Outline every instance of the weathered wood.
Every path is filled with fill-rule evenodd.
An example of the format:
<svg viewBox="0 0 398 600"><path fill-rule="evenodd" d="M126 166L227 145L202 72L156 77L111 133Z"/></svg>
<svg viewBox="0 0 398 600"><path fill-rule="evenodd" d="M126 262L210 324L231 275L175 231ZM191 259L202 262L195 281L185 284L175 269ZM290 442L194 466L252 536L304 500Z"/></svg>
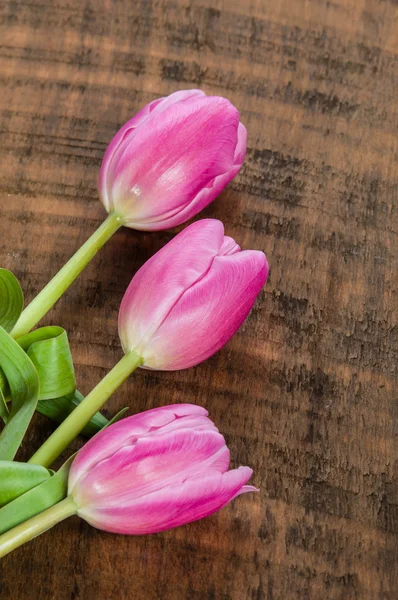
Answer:
<svg viewBox="0 0 398 600"><path fill-rule="evenodd" d="M228 439L234 465L250 464L261 494L242 497L212 518L164 534L140 538L117 537L99 532L73 518L2 561L1 598L74 600L149 599L285 600L294 599L394 599L398 593L398 404L396 395L397 353L398 114L396 105L398 72L397 4L395 0L278 0L175 0L107 1L89 0L2 1L1 80L0 264L17 273L29 301L105 217L97 198L96 181L102 154L116 129L147 101L185 87L202 87L206 92L228 96L239 108L249 133L247 161L241 174L204 214L224 220L227 232L246 247L266 250L271 266L270 280L245 326L221 352L199 367L178 373L136 373L108 403L108 415L129 404L132 412L171 402L203 403ZM87 393L121 355L116 326L119 303L133 272L175 233L146 234L125 230L120 230L44 321L68 328L80 388ZM21 456L27 456L53 428L44 418L36 417Z"/></svg>

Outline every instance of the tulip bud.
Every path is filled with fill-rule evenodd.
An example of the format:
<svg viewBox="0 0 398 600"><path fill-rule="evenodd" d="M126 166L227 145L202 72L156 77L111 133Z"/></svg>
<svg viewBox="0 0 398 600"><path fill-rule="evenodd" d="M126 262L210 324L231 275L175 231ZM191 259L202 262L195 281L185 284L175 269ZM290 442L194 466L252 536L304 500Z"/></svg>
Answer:
<svg viewBox="0 0 398 600"><path fill-rule="evenodd" d="M69 477L68 493L76 505L78 515L97 528L111 532L136 535L155 533L179 526L206 517L221 508L238 495L252 491L259 491L254 487L246 484L253 472L247 466L229 471L230 453L223 437L209 418L205 409L196 405L182 404L158 408L127 418L101 431L80 450L72 465Z"/></svg>
<svg viewBox="0 0 398 600"><path fill-rule="evenodd" d="M203 361L216 352L225 344L241 325L251 309L258 294L266 281L268 270L267 260L263 252L250 250L242 251L232 238L224 236L224 226L219 220L205 219L194 223L180 233L142 266L132 280L122 301L119 314L119 334L123 348L126 353L133 350L142 357L143 367L162 370L175 370L187 368Z"/></svg>
<svg viewBox="0 0 398 600"><path fill-rule="evenodd" d="M211 202L240 170L246 151L246 129L239 121L239 112L225 97L207 96L201 90L187 90L174 93L167 97L158 99L145 106L140 112L123 126L110 143L105 154L99 177L99 190L101 201L109 213L114 212L120 215L125 225L139 230L160 230L181 224L195 215Z"/></svg>

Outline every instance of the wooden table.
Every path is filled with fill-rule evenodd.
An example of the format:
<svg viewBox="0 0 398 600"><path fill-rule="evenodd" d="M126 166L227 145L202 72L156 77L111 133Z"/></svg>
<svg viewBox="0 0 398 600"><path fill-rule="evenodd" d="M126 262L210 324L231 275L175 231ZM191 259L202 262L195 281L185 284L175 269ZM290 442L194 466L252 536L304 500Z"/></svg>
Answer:
<svg viewBox="0 0 398 600"><path fill-rule="evenodd" d="M203 216L219 218L244 248L265 249L271 266L270 280L243 328L221 352L198 367L176 373L137 372L106 405L107 416L128 404L132 413L176 401L204 404L230 444L233 465L251 464L260 494L246 495L208 519L163 534L132 538L101 533L74 517L8 557L1 565L1 598L5 600L43 599L72 600L112 599L181 600L397 599L398 595L398 406L396 388L398 342L397 295L398 14L396 0L140 0L20 0L2 1L0 231L1 264L16 273L29 301L105 218L97 196L96 181L104 149L120 125L148 101L181 88L202 87L206 92L225 96L238 106L249 133L247 158L242 172ZM87 393L122 356L116 328L119 303L130 278L140 265L175 234L176 230L154 234L120 230L43 322L63 325L69 332L80 390ZM49 420L36 416L20 457L25 458L54 428Z"/></svg>

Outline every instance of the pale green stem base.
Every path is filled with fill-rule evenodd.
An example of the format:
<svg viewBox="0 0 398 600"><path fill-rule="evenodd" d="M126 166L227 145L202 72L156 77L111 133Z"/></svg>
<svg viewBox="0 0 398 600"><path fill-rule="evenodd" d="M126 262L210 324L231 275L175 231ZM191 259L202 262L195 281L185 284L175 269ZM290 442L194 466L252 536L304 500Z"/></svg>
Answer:
<svg viewBox="0 0 398 600"><path fill-rule="evenodd" d="M77 506L71 497L67 497L59 503L51 507L0 536L0 559L23 544L31 540L52 527L64 519L77 513Z"/></svg>
<svg viewBox="0 0 398 600"><path fill-rule="evenodd" d="M123 224L123 220L121 216L114 213L111 213L104 222L75 254L23 311L17 323L11 333L12 337L16 338L29 332L44 316L59 299L96 254L110 238Z"/></svg>
<svg viewBox="0 0 398 600"><path fill-rule="evenodd" d="M31 458L28 463L39 464L47 467L51 465L54 461L80 432L95 414L115 391L132 372L142 364L142 358L132 350L122 358L104 378L84 399L62 423Z"/></svg>

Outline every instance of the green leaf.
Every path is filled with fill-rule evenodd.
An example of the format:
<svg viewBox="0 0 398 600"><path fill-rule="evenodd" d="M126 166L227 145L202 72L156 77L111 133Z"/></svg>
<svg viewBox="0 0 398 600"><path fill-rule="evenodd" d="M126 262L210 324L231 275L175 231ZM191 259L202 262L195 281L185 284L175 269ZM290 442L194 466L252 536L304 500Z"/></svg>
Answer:
<svg viewBox="0 0 398 600"><path fill-rule="evenodd" d="M3 371L0 366L0 388L2 392L4 399L6 399L9 394L9 388L7 380L5 375Z"/></svg>
<svg viewBox="0 0 398 600"><path fill-rule="evenodd" d="M27 354L36 368L40 381L39 401L36 410L58 423L62 422L84 398L76 389L76 384L73 363L66 331L60 327L51 326L38 329L18 338L16 342ZM91 437L110 423L99 411L86 426L81 433L87 437ZM9 392L8 381L0 367L0 394L7 396ZM7 421L7 415L0 398L0 417Z"/></svg>
<svg viewBox="0 0 398 600"><path fill-rule="evenodd" d="M85 397L76 389L74 392L63 397L52 399L39 401L37 408L37 411L45 415L58 423L63 422L66 418ZM104 427L110 423L101 413L97 412L81 432L85 437L91 437L94 435Z"/></svg>
<svg viewBox="0 0 398 600"><path fill-rule="evenodd" d="M39 378L35 367L29 357L12 337L0 326L0 365L7 379L12 400L11 409L5 426L0 435L0 460L12 460L18 449L36 408L39 394Z"/></svg>
<svg viewBox="0 0 398 600"><path fill-rule="evenodd" d="M0 506L3 506L51 477L52 472L42 466L32 464L13 461L6 461L0 460Z"/></svg>
<svg viewBox="0 0 398 600"><path fill-rule="evenodd" d="M51 478L38 485L0 509L0 534L5 532L59 502L67 496L67 489L69 470L75 456L73 454L64 464Z"/></svg>
<svg viewBox="0 0 398 600"><path fill-rule="evenodd" d="M64 329L54 326L40 328L20 337L16 341L27 354L35 366L40 380L40 391L37 411L58 423L62 422L84 397L76 389L76 384L73 364L67 335ZM107 424L108 420L98 412L92 419L83 432L87 437L91 437ZM0 368L0 394L3 390L3 395L7 396L9 392L7 380L4 374ZM0 417L4 419L2 408L0 405Z"/></svg>
<svg viewBox="0 0 398 600"><path fill-rule="evenodd" d="M36 410L58 423L62 422L84 398L76 389L76 384L73 364L67 334L61 327L51 326L40 328L20 337L16 341L27 354L32 361L38 373L40 381L40 389L39 400ZM98 412L87 425L81 433L87 437L92 437L110 422ZM6 397L9 392L7 380L0 367L0 391ZM7 415L0 404L0 418L6 421Z"/></svg>
<svg viewBox="0 0 398 600"><path fill-rule="evenodd" d="M0 267L0 324L8 333L12 330L18 319L23 309L23 294L18 281L12 273L6 269Z"/></svg>
<svg viewBox="0 0 398 600"><path fill-rule="evenodd" d="M73 364L67 335L65 330L60 327L53 326L40 328L26 335L22 336L17 339L17 343L23 348L37 369L40 381L40 391L39 400L43 400L57 398L73 392L76 388L76 384Z"/></svg>
<svg viewBox="0 0 398 600"><path fill-rule="evenodd" d="M5 424L7 421L9 416L9 412L8 407L1 389L0 390L0 417L3 421Z"/></svg>

